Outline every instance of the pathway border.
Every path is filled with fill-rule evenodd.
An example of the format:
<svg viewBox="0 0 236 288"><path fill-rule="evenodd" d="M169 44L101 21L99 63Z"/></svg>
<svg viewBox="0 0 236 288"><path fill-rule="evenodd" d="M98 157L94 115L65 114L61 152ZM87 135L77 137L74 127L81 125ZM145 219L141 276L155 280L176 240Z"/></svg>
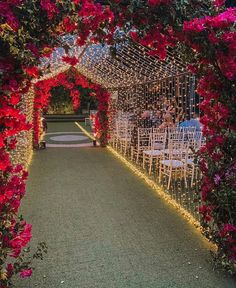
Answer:
<svg viewBox="0 0 236 288"><path fill-rule="evenodd" d="M131 170L135 175L141 179L153 190L167 203L174 208L179 211L182 216L191 224L195 227L197 231L201 233L201 235L203 235L205 240L212 250L216 251L217 249L217 245L210 242L209 241L202 233L202 228L199 221L198 221L187 211L179 204L166 193L165 192L161 186L151 179L140 170L133 164L126 159L126 158L121 155L114 149L109 145L105 148L111 153ZM95 137L91 135L88 131L77 122L75 122L75 123L82 132L93 140L95 140Z"/></svg>

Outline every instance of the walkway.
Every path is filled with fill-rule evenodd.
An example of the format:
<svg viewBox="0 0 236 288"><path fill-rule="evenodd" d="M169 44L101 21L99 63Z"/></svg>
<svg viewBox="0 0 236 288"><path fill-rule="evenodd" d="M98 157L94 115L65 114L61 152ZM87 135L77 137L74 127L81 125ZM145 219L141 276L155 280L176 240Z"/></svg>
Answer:
<svg viewBox="0 0 236 288"><path fill-rule="evenodd" d="M28 221L33 224L33 237L32 246L41 241L46 241L49 247L49 253L42 262L37 262L34 276L17 284L16 288L55 288L59 287L74 288L200 288L230 288L236 287L232 279L228 279L212 271L208 249L206 243L197 231L189 224L173 209L165 203L150 189L111 154L104 148L81 147L77 148L49 148L35 153L30 171L30 178L28 184L28 191L23 204L23 212ZM74 123L49 123L50 132L80 132Z"/></svg>

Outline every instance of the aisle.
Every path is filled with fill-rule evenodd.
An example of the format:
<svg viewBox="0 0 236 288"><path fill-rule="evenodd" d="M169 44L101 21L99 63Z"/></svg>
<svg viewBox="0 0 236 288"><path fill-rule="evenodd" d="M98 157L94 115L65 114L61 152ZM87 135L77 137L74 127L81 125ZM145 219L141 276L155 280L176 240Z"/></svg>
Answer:
<svg viewBox="0 0 236 288"><path fill-rule="evenodd" d="M225 278L212 271L209 254L205 241L176 211L166 204L151 190L110 153L104 148L83 147L57 148L53 147L35 153L30 171L30 177L22 210L27 220L33 224L33 237L32 246L41 241L46 241L49 247L49 251L44 261L36 263L37 268L32 278L20 283L15 287L34 288L32 287L49 288L65 287L70 288L154 288L222 288L228 288L235 287L235 281ZM80 132L74 123L49 124L50 132Z"/></svg>

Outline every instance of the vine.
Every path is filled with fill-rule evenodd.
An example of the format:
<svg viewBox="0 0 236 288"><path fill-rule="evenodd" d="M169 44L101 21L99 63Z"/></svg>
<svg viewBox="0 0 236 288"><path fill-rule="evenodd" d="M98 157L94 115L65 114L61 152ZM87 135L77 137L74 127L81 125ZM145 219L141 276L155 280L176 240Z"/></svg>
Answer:
<svg viewBox="0 0 236 288"><path fill-rule="evenodd" d="M0 2L0 87L0 228L0 287L11 287L12 267L14 267L10 260L19 258L23 249L31 239L31 226L18 216L20 202L25 193L25 183L27 174L21 165L14 166L10 155L17 145L16 136L22 131L31 129L33 123L28 123L26 117L20 110L21 98L32 86L32 80L39 77L41 73L37 67L40 62L40 57L49 57L55 47L60 45L59 37L66 32L77 35L77 45L84 45L88 39L93 42L115 44L117 38L113 35L117 28L122 29L136 41L150 48L150 54L164 59L168 48L172 47L183 52L191 70L198 78L198 92L204 99L201 105L204 115L201 120L204 125L204 131L207 141L201 152L201 168L203 175L203 184L201 190L203 204L201 210L204 232L210 240L218 245L219 257L233 271L236 259L236 167L236 107L235 103L236 67L236 33L235 29L236 9L228 6L235 5L234 1L217 0L213 1L187 0L104 0L102 6L98 1L86 0L5 0ZM107 105L108 93L99 86L92 86L100 102L98 126L101 132L101 143L106 143L107 113ZM43 95L34 101L36 110L47 102ZM33 122L38 124L38 118ZM30 276L28 272L23 276ZM73 64L78 60L74 59Z"/></svg>

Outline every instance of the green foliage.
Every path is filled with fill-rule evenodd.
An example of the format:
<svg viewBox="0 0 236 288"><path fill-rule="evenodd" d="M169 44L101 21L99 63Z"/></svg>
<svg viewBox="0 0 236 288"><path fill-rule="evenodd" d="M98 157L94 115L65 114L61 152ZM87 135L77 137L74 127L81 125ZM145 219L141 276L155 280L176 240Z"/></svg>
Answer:
<svg viewBox="0 0 236 288"><path fill-rule="evenodd" d="M51 99L48 111L46 112L49 114L74 114L75 112L73 109L72 103L69 90L62 86L54 87L51 91ZM80 96L80 106L77 112L78 114L83 112L81 111L83 110L96 110L97 108L97 101L96 97L91 97L90 95L91 89L85 88L78 86L77 89L79 90Z"/></svg>
<svg viewBox="0 0 236 288"><path fill-rule="evenodd" d="M59 86L54 88L51 90L51 99L49 107L47 113L50 114L74 114L74 112L70 95L69 94L69 90L65 89L63 86Z"/></svg>

